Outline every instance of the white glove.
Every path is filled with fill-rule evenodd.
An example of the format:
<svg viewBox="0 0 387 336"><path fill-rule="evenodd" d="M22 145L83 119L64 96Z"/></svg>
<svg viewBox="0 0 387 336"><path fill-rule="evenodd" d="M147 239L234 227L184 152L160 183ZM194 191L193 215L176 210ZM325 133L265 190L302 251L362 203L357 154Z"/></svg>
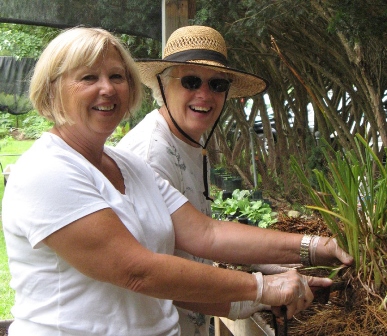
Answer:
<svg viewBox="0 0 387 336"><path fill-rule="evenodd" d="M227 318L232 320L241 319L245 319L249 317L255 313L259 311L270 310L270 306L259 303L260 302L257 303L253 301L239 301L237 302L231 302L230 312L229 313Z"/></svg>
<svg viewBox="0 0 387 336"><path fill-rule="evenodd" d="M262 273L253 273L257 282L257 294L255 303L263 303L271 306L272 311L279 316L279 310L281 305L286 305L288 318L305 309L310 305L314 297L309 287L309 286L324 287L332 285L332 280L327 278L309 277L301 275L295 270L289 270L288 272L279 274L262 276Z"/></svg>
<svg viewBox="0 0 387 336"><path fill-rule="evenodd" d="M351 265L353 262L353 257L351 256L339 247L336 239L327 237L313 236L310 245L309 249L310 257L310 261L312 265L319 266L328 265L328 266L340 264Z"/></svg>
<svg viewBox="0 0 387 336"><path fill-rule="evenodd" d="M251 264L251 269L256 272L260 272L265 275L269 275L283 273L288 271L291 269L302 267L302 264L253 264L252 266Z"/></svg>

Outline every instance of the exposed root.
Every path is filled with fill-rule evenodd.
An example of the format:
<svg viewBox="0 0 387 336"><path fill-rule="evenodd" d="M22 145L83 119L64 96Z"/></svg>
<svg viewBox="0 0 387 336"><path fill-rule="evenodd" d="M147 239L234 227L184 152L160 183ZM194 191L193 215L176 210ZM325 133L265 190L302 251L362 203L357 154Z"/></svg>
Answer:
<svg viewBox="0 0 387 336"><path fill-rule="evenodd" d="M358 298L358 293L357 298L350 310L345 303L331 302L326 305L322 305L318 303L314 304L307 310L299 314L289 322L288 336L330 336L334 335L349 336L387 336L387 311L378 309L378 302L364 302L368 300Z"/></svg>

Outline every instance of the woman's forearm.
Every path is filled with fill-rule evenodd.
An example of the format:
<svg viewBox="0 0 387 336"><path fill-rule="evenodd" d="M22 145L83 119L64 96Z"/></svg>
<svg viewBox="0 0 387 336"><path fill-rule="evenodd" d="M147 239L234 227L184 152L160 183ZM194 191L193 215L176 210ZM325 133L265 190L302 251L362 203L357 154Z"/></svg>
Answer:
<svg viewBox="0 0 387 336"><path fill-rule="evenodd" d="M176 242L176 248L187 251L193 255L212 260L234 263L243 263L247 264L260 263L300 263L300 247L302 235L288 233L255 227L233 222L214 220L197 211L192 205L186 203L172 215L175 228Z"/></svg>
<svg viewBox="0 0 387 336"><path fill-rule="evenodd" d="M233 263L255 264L256 263L261 264L300 263L300 246L302 235L286 233L268 229L259 228L232 222L226 222L214 221L213 226L215 238L212 243L212 250L213 255L209 259ZM237 235L238 239L234 239Z"/></svg>
<svg viewBox="0 0 387 336"><path fill-rule="evenodd" d="M212 260L234 263L249 264L291 264L303 262L307 265L311 262L317 265L333 265L341 264L350 265L354 259L339 247L335 239L324 237L317 239L306 239L304 235L259 228L232 222L214 220L200 213L187 202L172 215L176 237L176 247L197 256ZM312 261L308 259L312 256Z"/></svg>
<svg viewBox="0 0 387 336"><path fill-rule="evenodd" d="M126 282L126 287L131 290L134 290L143 294L165 299L171 299L176 301L189 302L215 303L248 300L255 300L257 293L257 284L254 277L250 274L231 270L227 270L173 256L157 254L153 254L150 258L148 257L144 264L131 265L131 280Z"/></svg>

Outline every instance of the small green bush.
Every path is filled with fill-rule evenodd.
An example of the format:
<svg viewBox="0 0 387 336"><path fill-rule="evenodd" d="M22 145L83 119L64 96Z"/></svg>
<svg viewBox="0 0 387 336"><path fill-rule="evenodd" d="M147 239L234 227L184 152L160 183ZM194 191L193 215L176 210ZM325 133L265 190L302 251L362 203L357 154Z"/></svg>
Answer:
<svg viewBox="0 0 387 336"><path fill-rule="evenodd" d="M232 218L242 217L247 218L249 222L253 225L265 228L269 226L277 221L277 213L272 211L270 205L261 200L251 200L251 190L243 190L235 189L232 194L231 198L223 199L223 191L218 192L211 206L212 212L212 217L218 219L223 220L231 217Z"/></svg>
<svg viewBox="0 0 387 336"><path fill-rule="evenodd" d="M37 111L33 111L28 113L28 114L22 122L22 130L25 139L37 139L41 136L43 132L47 131L53 127L53 122L48 121L47 119L39 115Z"/></svg>

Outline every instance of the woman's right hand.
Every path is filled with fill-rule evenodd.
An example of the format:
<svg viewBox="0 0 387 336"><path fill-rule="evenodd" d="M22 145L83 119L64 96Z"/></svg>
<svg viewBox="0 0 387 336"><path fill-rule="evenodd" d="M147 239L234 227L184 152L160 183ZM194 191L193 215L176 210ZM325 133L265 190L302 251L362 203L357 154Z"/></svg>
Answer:
<svg viewBox="0 0 387 336"><path fill-rule="evenodd" d="M309 287L327 287L332 284L332 280L327 278L310 277L299 274L296 270L289 270L288 272L277 274L263 276L259 273L253 273L257 280L257 290L258 294L257 297L261 303L272 306L272 311L276 316L280 316L280 307L284 305L287 307L287 317L292 319L292 316L305 309L310 305L314 297Z"/></svg>
<svg viewBox="0 0 387 336"><path fill-rule="evenodd" d="M352 256L339 247L338 243L336 239L331 237L327 237L313 236L310 245L309 249L310 253L310 260L311 264L317 266L326 265L330 266L343 264L349 266L353 263L354 260Z"/></svg>

